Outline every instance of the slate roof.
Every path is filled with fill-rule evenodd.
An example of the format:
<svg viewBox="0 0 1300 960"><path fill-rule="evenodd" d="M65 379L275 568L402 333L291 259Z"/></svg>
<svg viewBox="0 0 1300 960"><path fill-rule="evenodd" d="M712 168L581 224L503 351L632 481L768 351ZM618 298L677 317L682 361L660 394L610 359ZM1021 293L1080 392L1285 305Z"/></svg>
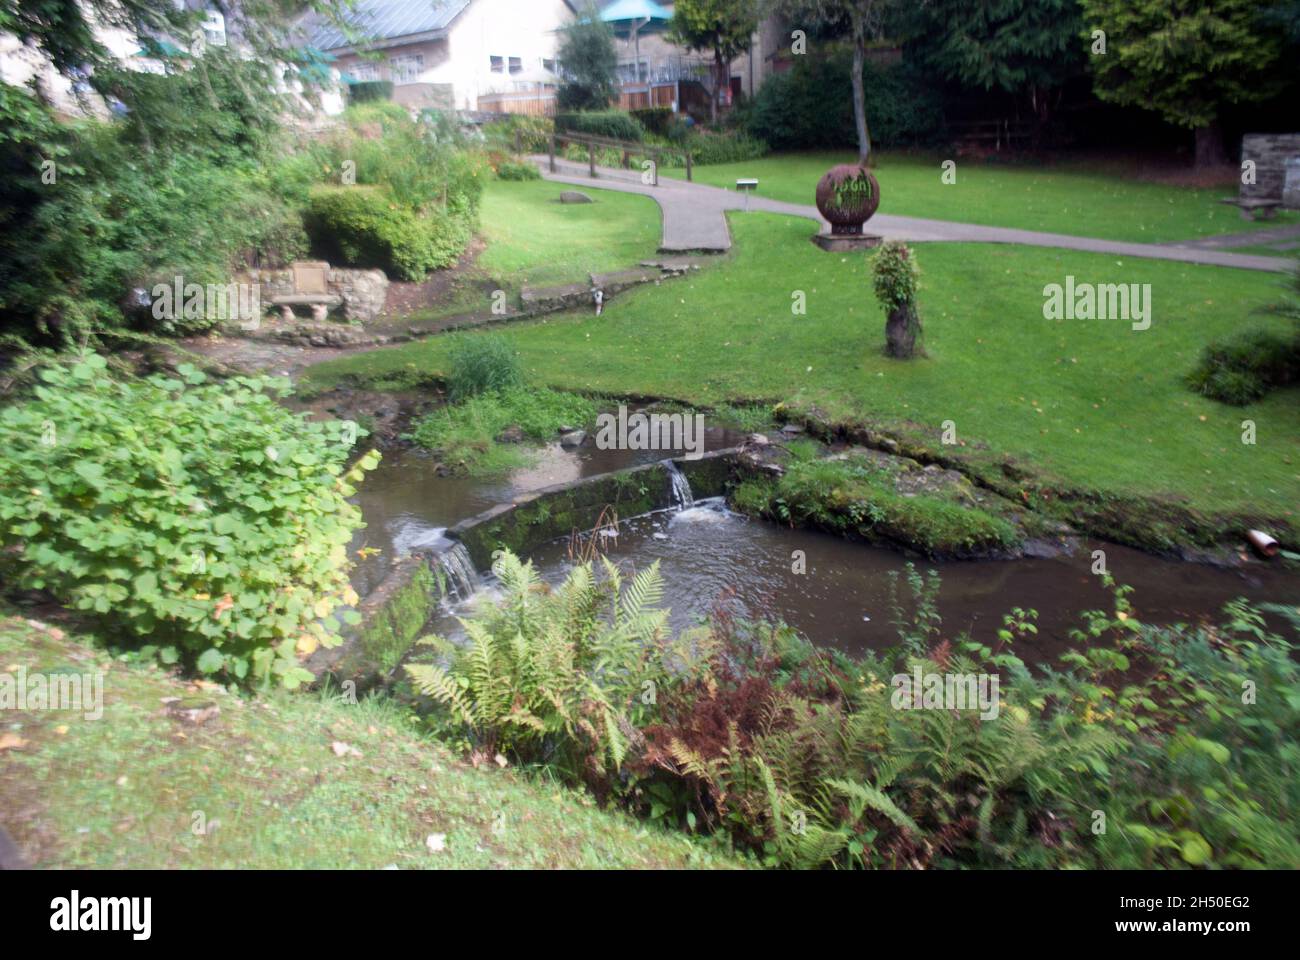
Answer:
<svg viewBox="0 0 1300 960"><path fill-rule="evenodd" d="M473 0L359 0L355 7L344 15L345 22L372 40L390 40L396 38L445 30ZM352 42L333 24L320 23L311 30L309 44L321 50L329 50L352 46Z"/></svg>

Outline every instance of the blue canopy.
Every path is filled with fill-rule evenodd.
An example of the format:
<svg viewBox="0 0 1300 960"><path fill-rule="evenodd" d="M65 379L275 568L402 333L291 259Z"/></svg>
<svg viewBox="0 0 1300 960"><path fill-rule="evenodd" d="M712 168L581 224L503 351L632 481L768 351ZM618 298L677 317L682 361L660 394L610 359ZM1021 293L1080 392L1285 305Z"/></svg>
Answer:
<svg viewBox="0 0 1300 960"><path fill-rule="evenodd" d="M613 23L622 21L655 20L668 21L672 16L672 12L652 0L616 0L612 4L601 12L600 17L603 21Z"/></svg>

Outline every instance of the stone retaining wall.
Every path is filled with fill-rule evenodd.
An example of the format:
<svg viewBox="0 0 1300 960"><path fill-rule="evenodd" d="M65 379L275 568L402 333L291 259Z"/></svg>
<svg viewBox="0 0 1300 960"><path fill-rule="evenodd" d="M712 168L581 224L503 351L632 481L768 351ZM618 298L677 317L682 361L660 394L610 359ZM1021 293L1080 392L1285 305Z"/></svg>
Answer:
<svg viewBox="0 0 1300 960"><path fill-rule="evenodd" d="M1242 184L1240 190L1241 198L1280 200L1292 208L1300 208L1300 187L1296 187L1284 198L1284 191L1287 161L1292 158L1300 158L1300 133L1286 134L1247 134L1242 139L1242 160L1256 162L1256 182L1252 184Z"/></svg>

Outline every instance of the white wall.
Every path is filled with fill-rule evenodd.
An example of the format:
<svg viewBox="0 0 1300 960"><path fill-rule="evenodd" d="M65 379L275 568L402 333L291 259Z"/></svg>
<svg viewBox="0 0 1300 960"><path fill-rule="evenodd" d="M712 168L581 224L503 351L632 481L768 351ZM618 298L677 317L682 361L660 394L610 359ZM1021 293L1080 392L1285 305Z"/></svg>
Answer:
<svg viewBox="0 0 1300 960"><path fill-rule="evenodd" d="M554 59L559 42L557 30L573 15L564 0L474 0L452 27L450 35L450 59L420 79L454 85L456 107L460 109L477 109L479 95L514 89L508 69L508 57L520 57L525 71L539 70L543 58ZM506 58L506 72L496 74L490 70L490 58L494 55Z"/></svg>

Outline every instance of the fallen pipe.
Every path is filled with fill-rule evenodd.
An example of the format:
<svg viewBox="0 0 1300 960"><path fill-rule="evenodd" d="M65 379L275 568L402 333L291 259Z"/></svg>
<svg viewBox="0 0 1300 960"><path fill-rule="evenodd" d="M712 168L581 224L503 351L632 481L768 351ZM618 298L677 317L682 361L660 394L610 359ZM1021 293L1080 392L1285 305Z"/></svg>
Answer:
<svg viewBox="0 0 1300 960"><path fill-rule="evenodd" d="M1260 530L1248 530L1246 537L1251 546L1262 556L1266 558L1273 558L1279 552L1279 543L1273 538Z"/></svg>

